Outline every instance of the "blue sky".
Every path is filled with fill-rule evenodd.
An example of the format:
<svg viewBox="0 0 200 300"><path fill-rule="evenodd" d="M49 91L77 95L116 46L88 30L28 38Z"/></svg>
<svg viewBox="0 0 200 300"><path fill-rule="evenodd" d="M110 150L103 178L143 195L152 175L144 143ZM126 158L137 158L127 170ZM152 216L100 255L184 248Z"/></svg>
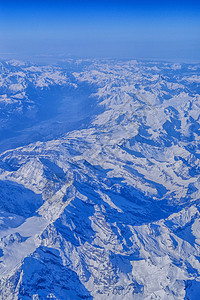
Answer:
<svg viewBox="0 0 200 300"><path fill-rule="evenodd" d="M0 56L5 55L9 53L14 56L20 55L29 56L36 54L51 55L68 55L88 57L150 58L167 59L200 60L200 1L181 1L177 0L161 1L120 1L108 0L80 1L76 0L72 1L52 0L41 1L35 0L20 1L0 0Z"/></svg>

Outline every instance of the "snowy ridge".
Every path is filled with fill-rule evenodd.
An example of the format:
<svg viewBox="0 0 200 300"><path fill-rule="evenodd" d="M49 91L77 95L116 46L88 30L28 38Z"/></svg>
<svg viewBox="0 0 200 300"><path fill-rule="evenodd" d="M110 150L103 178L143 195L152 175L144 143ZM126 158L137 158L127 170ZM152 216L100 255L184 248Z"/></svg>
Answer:
<svg viewBox="0 0 200 300"><path fill-rule="evenodd" d="M74 67L66 63L64 69L69 67L69 84L76 84L76 89L83 85L90 91L90 95L102 109L96 112L92 121L87 128L71 131L59 138L48 141L40 141L1 153L0 177L1 205L0 224L1 228L0 239L1 258L0 263L0 291L3 299L93 299L190 299L196 299L200 292L200 211L199 196L200 184L199 161L200 157L199 146L200 126L199 122L200 86L196 79L200 73L200 66L149 62L96 60L75 62ZM34 74L38 72L37 66L21 66ZM51 78L57 74L55 69Z"/></svg>

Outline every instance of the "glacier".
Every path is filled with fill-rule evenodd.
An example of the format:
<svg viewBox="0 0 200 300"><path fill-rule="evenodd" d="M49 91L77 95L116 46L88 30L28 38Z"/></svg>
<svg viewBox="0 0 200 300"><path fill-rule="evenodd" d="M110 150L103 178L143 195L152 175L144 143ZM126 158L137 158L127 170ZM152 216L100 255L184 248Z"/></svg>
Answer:
<svg viewBox="0 0 200 300"><path fill-rule="evenodd" d="M125 299L198 300L200 296L200 109L200 64L130 60L98 59L74 59L68 58L51 65L36 64L14 60L0 61L0 242L0 300L88 299Z"/></svg>

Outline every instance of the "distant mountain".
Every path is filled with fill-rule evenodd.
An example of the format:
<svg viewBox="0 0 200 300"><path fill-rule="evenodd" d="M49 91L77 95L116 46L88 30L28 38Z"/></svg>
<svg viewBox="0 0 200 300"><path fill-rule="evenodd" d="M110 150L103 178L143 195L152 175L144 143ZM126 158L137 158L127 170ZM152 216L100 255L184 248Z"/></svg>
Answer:
<svg viewBox="0 0 200 300"><path fill-rule="evenodd" d="M0 293L3 300L88 299L160 299L165 300L178 299L197 300L200 294L200 119L200 64L176 64L167 62L104 60L95 59L91 60L67 60L52 66L38 66L16 61L0 62L0 108L1 132L0 147L1 154L0 169Z"/></svg>

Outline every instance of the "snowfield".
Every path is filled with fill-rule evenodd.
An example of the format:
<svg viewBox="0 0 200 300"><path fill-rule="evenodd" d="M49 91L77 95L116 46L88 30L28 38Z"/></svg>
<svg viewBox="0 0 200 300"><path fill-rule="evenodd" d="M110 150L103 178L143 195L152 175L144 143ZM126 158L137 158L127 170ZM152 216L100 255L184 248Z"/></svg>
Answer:
<svg viewBox="0 0 200 300"><path fill-rule="evenodd" d="M0 300L86 299L181 300L198 300L200 296L200 93L200 64L176 64L167 62L104 60L97 59L79 60L66 59L56 65L48 66L33 65L17 61L1 61L0 66L0 249Z"/></svg>

